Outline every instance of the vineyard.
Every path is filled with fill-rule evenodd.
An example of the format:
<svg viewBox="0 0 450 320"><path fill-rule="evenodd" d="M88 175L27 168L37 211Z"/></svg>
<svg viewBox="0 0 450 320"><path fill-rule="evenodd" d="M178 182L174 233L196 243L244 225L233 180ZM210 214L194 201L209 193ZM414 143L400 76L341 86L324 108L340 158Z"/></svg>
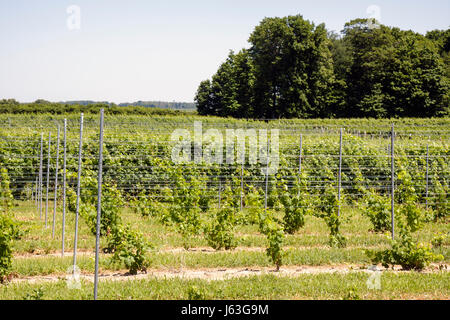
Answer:
<svg viewBox="0 0 450 320"><path fill-rule="evenodd" d="M0 299L92 299L95 264L99 266L99 299L305 299L316 298L347 299L450 298L449 252L450 174L450 119L352 120L241 120L189 115L163 115L139 116L106 114L102 135L97 114L86 114L80 127L80 114L60 115L41 114L37 115L1 114L0 119L0 218ZM228 129L266 132L269 140L275 140L274 129L278 129L277 150L261 140L248 139L243 153L238 150L239 143L216 148L215 142L204 138L209 128L225 136ZM170 138L175 130L183 130L195 138L195 122L202 125L203 142L199 146L194 139L188 141L189 161L178 163L173 160L174 141ZM234 162L213 163L200 155L211 154L212 149L219 153L236 156ZM102 185L98 184L100 139L102 139ZM80 285L76 288L69 287L67 279L76 272ZM375 275L379 276L380 286L375 289L366 283ZM253 147L258 150L258 161L252 161L248 155ZM96 262L94 252L98 233L100 253ZM277 171L268 171L272 163L277 165ZM101 204L98 208L98 192L101 191ZM102 219L97 223L98 211Z"/></svg>

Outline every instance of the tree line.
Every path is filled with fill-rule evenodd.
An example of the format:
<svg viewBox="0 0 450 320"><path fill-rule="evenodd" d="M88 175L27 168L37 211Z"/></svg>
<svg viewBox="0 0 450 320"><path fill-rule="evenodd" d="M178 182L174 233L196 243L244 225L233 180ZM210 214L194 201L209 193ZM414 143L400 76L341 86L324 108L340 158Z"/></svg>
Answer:
<svg viewBox="0 0 450 320"><path fill-rule="evenodd" d="M64 114L77 113L96 114L103 108L106 114L119 115L180 115L192 112L186 109L175 109L128 105L130 106L120 106L105 102L96 102L83 104L82 102L78 103L73 103L51 102L45 100L39 99L31 103L21 103L13 99L2 99L0 102L0 114L42 114L46 113L51 114Z"/></svg>
<svg viewBox="0 0 450 320"><path fill-rule="evenodd" d="M382 25L371 19L356 19L346 23L340 35L326 30L324 23L316 26L299 15L277 18L265 18L254 30L248 39L250 47L236 53L231 51L212 78L201 82L195 97L198 114L242 118L272 119L277 118L334 118L369 117L373 118L408 117L441 117L450 115L450 53L450 29L429 31L426 35Z"/></svg>
<svg viewBox="0 0 450 320"><path fill-rule="evenodd" d="M195 103L191 102L183 102L151 101L141 101L141 100L134 102L130 103L128 102L116 104L112 102L104 101L80 100L75 101L71 101L59 102L63 104L76 105L83 105L85 106L90 105L101 104L105 104L109 105L113 107L118 106L122 107L135 106L152 108L169 109L174 109L179 110L184 109L188 110L189 109L196 109Z"/></svg>
<svg viewBox="0 0 450 320"><path fill-rule="evenodd" d="M139 106L153 108L169 109L182 110L193 110L197 109L195 103L191 102L177 102L155 101L136 101L138 102L128 103L120 103L119 106Z"/></svg>

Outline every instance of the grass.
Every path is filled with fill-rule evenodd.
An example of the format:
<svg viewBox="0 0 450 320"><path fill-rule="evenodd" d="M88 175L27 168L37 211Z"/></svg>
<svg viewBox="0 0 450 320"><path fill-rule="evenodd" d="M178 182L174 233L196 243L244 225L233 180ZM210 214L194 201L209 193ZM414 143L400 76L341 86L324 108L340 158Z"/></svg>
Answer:
<svg viewBox="0 0 450 320"><path fill-rule="evenodd" d="M128 281L101 281L99 285L99 299L127 300L132 299L161 299L165 300L184 299L189 299L189 289L194 286L198 288L205 299L336 299L450 299L450 276L447 271L432 274L383 272L381 276L381 290L369 289L366 283L369 278L370 274L362 272L355 272L347 274L327 274L301 275L295 278L279 277L272 275L255 276L219 281L171 279L151 279ZM82 280L81 289L68 289L65 279L51 283L15 283L0 287L0 299L22 299L26 296L44 299L93 299L93 283Z"/></svg>
<svg viewBox="0 0 450 320"><path fill-rule="evenodd" d="M244 120L225 120L216 117L142 116L108 116L105 137L108 153L104 156L108 164L135 170L135 160L121 155L153 155L153 146L161 147L161 153L165 152L169 135L174 128L193 129L192 120L202 120L204 129L218 127L238 127L249 124L256 128L282 127L280 141L290 166L296 166L298 149L289 147L298 144L298 136L290 131L304 132L305 168L314 169L316 164L308 165L312 154L334 154L338 149L338 128L345 127L350 130L344 139L356 139L361 148L356 154L381 150L383 155L389 142L390 122L395 122L399 135L395 142L398 153L422 152L429 142L432 152L448 156L448 140L441 132L448 127L450 119L350 120L306 120L262 122L258 121L248 123ZM386 271L382 273L382 290L369 290L366 284L368 273L355 271L345 274L302 274L294 278L265 275L219 281L148 278L144 280L113 281L101 280L98 298L105 299L189 299L189 288L196 286L208 299L339 299L350 298L373 299L450 299L450 284L448 271L428 273ZM169 252L165 249L183 247L185 240L172 228L162 225L153 218L144 218L136 214L128 207L121 211L122 220L141 232L155 248L150 254L151 268L162 270L189 268L232 268L273 267L265 252L266 238L258 232L257 226L239 226L236 230L238 246L262 249L258 251L222 251L209 253L185 251ZM345 207L342 211L341 231L347 240L347 249L328 248L329 231L324 221L312 216L306 216L305 227L293 235L286 235L284 242L285 252L282 263L287 266L311 266L352 264L357 268L370 263L363 249L384 249L390 244L390 235L370 232L371 222L358 210ZM32 201L18 203L13 210L16 217L27 231L22 240L14 242L13 271L20 277L50 275L65 276L73 261L70 252L63 258L56 256L37 257L33 255L60 252L62 235L60 203L57 214L55 236L52 236L53 201L49 201L49 221L46 229ZM4 138L5 165L14 168L21 166L36 166L37 161L16 162L12 155L33 153L42 127L54 120L61 122L64 116L36 115L0 115L0 122L6 120L13 125L0 130ZM63 281L41 283L23 282L0 285L0 299L42 298L47 299L92 299L92 283L84 281L81 290L69 290ZM85 115L86 154L95 154L97 145L98 115ZM413 236L421 241L430 242L438 233L449 234L449 220L429 223ZM78 245L80 251L94 251L95 240L84 221L80 219ZM78 115L69 115L68 155L77 155ZM65 250L71 252L74 245L74 213L67 212L65 231ZM85 273L94 273L94 255L79 255L77 265ZM100 257L100 272L122 270L123 266L111 264L108 254ZM445 263L450 263L450 236L434 252L443 254ZM374 136L363 139L350 136L352 130L360 130L374 133L383 132L383 137ZM202 237L191 237L189 245L196 248L209 246ZM448 166L443 160L436 168L443 177L448 173ZM389 168L387 160L372 164L377 168ZM23 175L22 170L12 170L11 175L16 180ZM70 157L68 166L76 169L76 157ZM83 168L95 168L94 163L87 158ZM419 133L431 130L432 136L425 140ZM323 133L316 126L329 126L330 131ZM416 128L411 138L406 134L412 127ZM344 157L344 168L350 165L346 162L349 158ZM336 163L330 160L330 168ZM100 246L106 245L102 238ZM16 138L22 139L18 145ZM26 254L30 257L17 257Z"/></svg>
<svg viewBox="0 0 450 320"><path fill-rule="evenodd" d="M52 237L51 220L47 229L43 225L32 202L20 202L18 206L14 208L16 218L23 222L23 228L29 230L22 240L15 243L13 251L17 254L21 254L37 252L42 253L57 252L61 250L62 229L61 224L61 212L57 213L55 237ZM347 245L351 248L361 248L374 247L383 248L390 244L390 234L378 234L370 231L371 227L370 221L357 210L348 210L343 212L342 234L347 238ZM129 224L134 228L142 232L155 248L172 248L183 247L184 241L180 234L176 233L172 228L162 225L152 218L144 218L134 213L128 208L123 208L121 215L123 221ZM293 235L286 235L284 245L290 247L327 247L329 238L329 232L323 220L312 216L306 216L305 227ZM239 226L236 231L239 246L252 247L266 247L266 238L258 232L257 226ZM445 234L450 231L447 222L429 223L415 235L421 241L430 241L440 232ZM84 222L80 217L78 246L79 250L92 250L95 246L95 239ZM65 251L73 250L74 228L74 213L67 212L66 220ZM202 237L192 237L189 244L193 247L208 247L207 241ZM450 237L447 237L443 244L444 248L450 246ZM104 239L100 245L104 244Z"/></svg>
<svg viewBox="0 0 450 320"><path fill-rule="evenodd" d="M328 230L323 220L310 216L306 217L306 226L295 234L285 236L283 266L293 266L354 265L353 271L346 273L299 274L292 278L267 274L223 280L148 278L140 280L125 280L121 281L101 280L99 287L99 299L130 299L189 299L190 288L196 287L205 299L450 299L450 276L448 271L437 271L430 273L383 271L381 278L381 290L370 290L366 284L369 274L358 270L371 263L364 252L364 248L383 249L389 244L389 236L370 232L371 222L357 210L344 210L342 230L347 239L348 247L343 249L328 247ZM13 272L19 277L58 276L60 281L15 282L0 286L0 299L93 299L93 283L82 279L81 290L68 289L65 278L72 264L74 214L68 211L66 219L65 257L57 255L45 256L46 253L59 253L61 249L61 212L57 213L55 237L52 237L51 218L46 229L32 202L18 202L14 210L15 217L22 222L22 229L28 230L22 240L14 242ZM230 268L273 267L265 252L266 239L258 231L256 226L239 226L236 231L242 250L209 252L180 250L170 251L164 249L183 247L183 239L171 228L160 224L154 219L141 217L128 208L123 208L121 215L123 221L144 233L145 237L155 246L150 253L150 268L158 270L171 270L209 268ZM439 233L449 233L448 221L427 223L415 236L422 241L429 241ZM78 248L82 251L94 251L95 238L80 218ZM77 264L83 274L92 274L94 270L94 256L79 254ZM101 254L99 263L101 272L123 270L123 265L111 264L110 255ZM433 250L444 255L446 264L450 261L449 241L448 236L440 247ZM204 238L191 238L191 247L208 247Z"/></svg>
<svg viewBox="0 0 450 320"><path fill-rule="evenodd" d="M150 254L150 267L157 269L205 268L271 267L273 264L264 252L232 252L225 252L206 253L196 252L162 253L155 252ZM283 258L283 265L288 266L299 266L303 265L314 266L339 265L339 264L358 265L363 266L371 263L362 249L343 249L331 248L329 249L313 249L305 250L287 249ZM17 258L13 260L13 271L20 276L29 276L46 275L67 273L72 263L72 256L60 257L51 256L42 258L38 257L26 258ZM82 272L94 273L94 255L90 256L79 256L77 259L77 265ZM112 264L108 255L102 255L99 260L100 272L108 270L121 270L123 266ZM446 251L447 261L448 262L449 250Z"/></svg>
<svg viewBox="0 0 450 320"><path fill-rule="evenodd" d="M223 252L206 253L196 252L162 253L155 252L150 254L150 267L157 269L204 268L224 268L247 267L271 267L272 263L264 252L249 252L237 251ZM300 250L292 249L286 250L283 260L283 264L287 266L309 265L314 266L336 264L367 264L370 262L364 253L362 249L336 249L320 249ZM13 271L20 276L31 276L57 274L66 273L72 264L72 256L60 257L51 256L45 257L17 258L13 260ZM94 272L94 255L90 256L81 256L77 257L77 264L81 271L90 273ZM106 255L102 255L99 261L100 270L118 270L122 267L110 263L110 258Z"/></svg>
<svg viewBox="0 0 450 320"><path fill-rule="evenodd" d="M162 225L151 218L144 218L125 208L122 212L122 219L143 233L154 246L154 250L149 253L151 268L160 269L201 268L268 267L273 265L265 253L266 239L257 230L257 226L240 226L236 233L239 239L239 246L245 247L241 250L209 252L196 252L179 250L175 252L163 250L169 248L182 248L184 239L169 227ZM328 231L324 222L320 219L310 216L306 217L306 226L294 235L287 235L284 243L285 249L283 264L287 266L308 265L312 266L345 264L366 265L371 263L363 250L368 249L384 249L389 243L389 236L370 232L371 225L367 218L355 210L343 211L344 222L342 228L348 243L347 248L341 249L328 247ZM55 238L52 237L51 226L53 222L49 221L47 230L39 218L32 202L23 202L14 208L15 216L23 222L23 227L28 231L22 240L15 242L14 252L16 257L13 261L13 272L20 276L30 276L60 274L65 274L72 263L74 219L73 213L68 212L66 220L65 257L55 256L40 257L33 255L17 258L17 254L36 253L44 254L53 252L57 253L61 252L61 213L57 214ZM95 239L82 219L80 219L78 248L83 251L94 251ZM423 241L429 241L439 232L448 233L448 222L428 223L416 236ZM94 272L94 255L78 255L77 265L83 272L90 273ZM102 255L100 259L100 271L121 269L121 266L111 264L109 255ZM433 250L444 256L446 263L450 261L449 239L447 237L442 246ZM190 239L192 247L208 247L206 241L200 237ZM250 250L255 247L260 250Z"/></svg>

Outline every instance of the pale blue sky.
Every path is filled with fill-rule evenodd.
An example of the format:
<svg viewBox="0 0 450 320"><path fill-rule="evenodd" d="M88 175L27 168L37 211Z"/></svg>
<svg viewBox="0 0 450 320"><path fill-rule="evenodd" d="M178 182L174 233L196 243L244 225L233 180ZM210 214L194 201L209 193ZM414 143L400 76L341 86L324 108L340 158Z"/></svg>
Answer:
<svg viewBox="0 0 450 320"><path fill-rule="evenodd" d="M243 47L248 47L247 39L256 25L266 16L280 16L299 14L317 24L324 22L329 30L340 31L345 23L353 18L374 16L366 10L372 5L379 6L380 20L384 24L423 33L433 29L447 29L450 25L450 0L415 1L351 0L347 1L315 0L270 0L195 0L183 1L167 0L163 1L59 0L0 0L0 98L13 98L26 102L41 98L53 101L68 100L104 100L116 102L130 102L139 100L192 101L199 82L210 77L227 55L230 49L237 51ZM81 10L81 29L69 30L66 23L70 15L65 11L69 5L78 5Z"/></svg>

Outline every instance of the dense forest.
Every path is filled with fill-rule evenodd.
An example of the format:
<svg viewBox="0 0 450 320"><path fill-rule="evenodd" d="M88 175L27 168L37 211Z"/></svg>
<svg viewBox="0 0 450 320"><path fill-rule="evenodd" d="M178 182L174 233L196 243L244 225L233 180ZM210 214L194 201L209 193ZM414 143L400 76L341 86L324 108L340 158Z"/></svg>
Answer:
<svg viewBox="0 0 450 320"><path fill-rule="evenodd" d="M449 99L450 79L450 29L429 31L426 35L382 25L372 19L358 19L347 22L340 34L327 31L324 24L316 25L298 15L279 18L265 18L254 30L248 39L250 47L235 53L231 51L226 60L211 78L200 83L195 98L198 114L243 118L271 119L276 118L335 118L368 117L376 118L399 117L438 117L450 115Z"/></svg>

